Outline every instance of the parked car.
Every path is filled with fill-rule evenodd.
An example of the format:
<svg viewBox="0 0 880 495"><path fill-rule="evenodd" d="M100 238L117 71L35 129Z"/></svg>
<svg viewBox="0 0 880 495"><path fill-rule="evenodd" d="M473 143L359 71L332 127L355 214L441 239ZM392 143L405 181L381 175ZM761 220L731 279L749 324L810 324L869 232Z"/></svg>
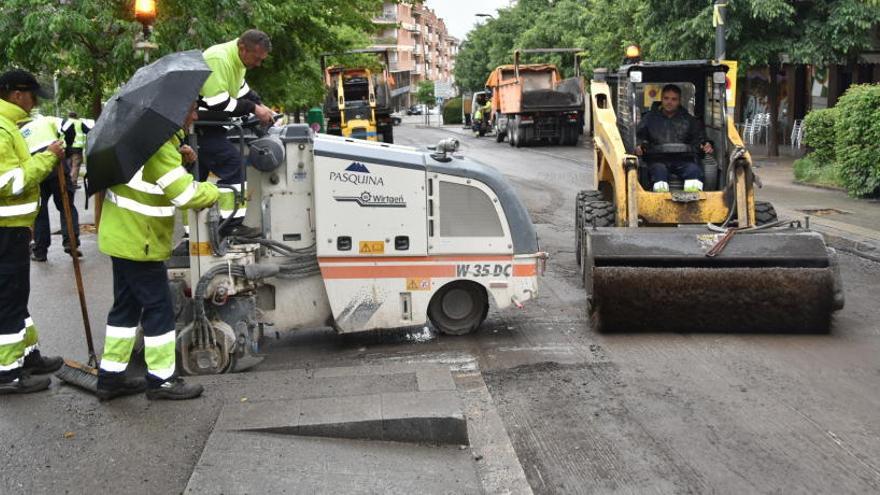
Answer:
<svg viewBox="0 0 880 495"><path fill-rule="evenodd" d="M399 112L395 112L391 114L392 124L392 125L397 126L401 124L402 122L402 117L400 113Z"/></svg>
<svg viewBox="0 0 880 495"><path fill-rule="evenodd" d="M422 106L420 105L413 105L407 109L406 112L407 115L422 115L423 113Z"/></svg>

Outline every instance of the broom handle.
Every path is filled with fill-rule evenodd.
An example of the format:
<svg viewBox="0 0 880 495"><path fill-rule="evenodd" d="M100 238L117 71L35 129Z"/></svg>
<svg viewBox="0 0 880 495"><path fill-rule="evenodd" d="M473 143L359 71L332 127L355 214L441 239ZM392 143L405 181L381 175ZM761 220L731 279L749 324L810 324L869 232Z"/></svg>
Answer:
<svg viewBox="0 0 880 495"><path fill-rule="evenodd" d="M78 236L74 231L72 215L72 210L68 193L65 167L62 162L57 168L58 179L60 188L68 238L70 246L79 300L89 354L89 365L93 367L97 365L97 360L90 325L79 261L77 254L78 248Z"/></svg>

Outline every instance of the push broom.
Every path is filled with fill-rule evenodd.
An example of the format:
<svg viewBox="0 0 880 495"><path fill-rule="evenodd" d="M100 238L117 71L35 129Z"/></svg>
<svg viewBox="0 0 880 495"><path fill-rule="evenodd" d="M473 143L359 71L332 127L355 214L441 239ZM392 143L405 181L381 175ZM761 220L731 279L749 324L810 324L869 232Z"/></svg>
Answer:
<svg viewBox="0 0 880 495"><path fill-rule="evenodd" d="M73 263L75 277L89 357L88 363L85 364L65 358L63 367L56 372L55 376L64 382L81 388L92 393L97 393L97 359L92 336L78 254L78 236L73 227L72 210L68 193L66 175L63 165L57 167L57 173L62 200L63 210Z"/></svg>

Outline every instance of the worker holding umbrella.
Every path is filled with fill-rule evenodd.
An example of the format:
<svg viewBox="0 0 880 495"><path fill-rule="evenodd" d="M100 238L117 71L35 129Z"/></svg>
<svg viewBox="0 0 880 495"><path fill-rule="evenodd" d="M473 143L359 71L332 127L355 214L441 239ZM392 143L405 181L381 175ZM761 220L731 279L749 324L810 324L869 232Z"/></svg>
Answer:
<svg viewBox="0 0 880 495"><path fill-rule="evenodd" d="M97 394L102 400L145 391L148 399L190 399L202 394L202 386L185 383L175 372L176 346L175 321L165 262L171 255L175 209L206 208L217 202L218 190L213 184L195 181L181 164L182 129L189 129L197 118L196 106L199 90L211 72L200 53L196 50L168 55L141 69L111 98L91 133L87 154L87 189L90 193L107 189L98 236L99 250L112 257L114 304L108 315L104 351L98 371ZM135 342L138 324L143 328L147 369L146 380L125 378L125 373Z"/></svg>

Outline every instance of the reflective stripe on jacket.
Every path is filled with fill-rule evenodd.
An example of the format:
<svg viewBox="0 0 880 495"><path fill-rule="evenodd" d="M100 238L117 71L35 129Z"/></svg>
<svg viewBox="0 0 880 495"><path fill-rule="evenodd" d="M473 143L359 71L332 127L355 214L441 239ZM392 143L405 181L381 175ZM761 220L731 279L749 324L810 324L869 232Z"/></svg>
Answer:
<svg viewBox="0 0 880 495"><path fill-rule="evenodd" d="M203 208L212 205L218 198L218 188L211 183L197 182L181 165L181 155L178 150L181 142L175 135L157 151L127 184L113 186L108 190L102 210L98 241L101 252L114 257L137 261L163 261L170 258L175 217L175 209Z"/></svg>
<svg viewBox="0 0 880 495"><path fill-rule="evenodd" d="M54 154L47 151L43 151L31 156L26 142L16 123L28 118L28 114L15 104L0 99L0 227L28 227L32 225L38 211L40 194L39 185L49 174L58 161Z"/></svg>

